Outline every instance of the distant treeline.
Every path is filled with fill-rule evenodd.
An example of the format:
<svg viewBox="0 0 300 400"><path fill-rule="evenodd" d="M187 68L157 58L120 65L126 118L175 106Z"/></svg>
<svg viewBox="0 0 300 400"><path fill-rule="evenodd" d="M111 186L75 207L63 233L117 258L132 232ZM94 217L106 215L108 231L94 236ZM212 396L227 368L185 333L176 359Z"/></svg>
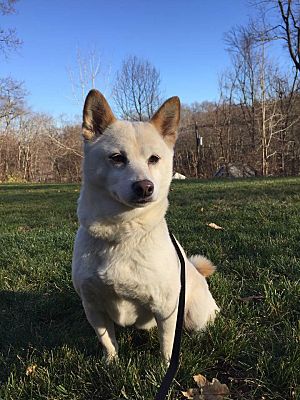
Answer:
<svg viewBox="0 0 300 400"><path fill-rule="evenodd" d="M182 107L182 117L179 138L175 149L174 170L190 177L208 178L213 176L220 166L229 164L246 165L252 168L257 175L297 175L300 171L300 96L297 94L290 98L266 101L264 105L256 101L252 109L239 104L225 104L205 103ZM8 181L45 182L76 182L81 180L82 147L81 128L79 124L68 124L58 127L54 120L48 116L26 113L16 117L13 122L0 135L0 179L3 183Z"/></svg>

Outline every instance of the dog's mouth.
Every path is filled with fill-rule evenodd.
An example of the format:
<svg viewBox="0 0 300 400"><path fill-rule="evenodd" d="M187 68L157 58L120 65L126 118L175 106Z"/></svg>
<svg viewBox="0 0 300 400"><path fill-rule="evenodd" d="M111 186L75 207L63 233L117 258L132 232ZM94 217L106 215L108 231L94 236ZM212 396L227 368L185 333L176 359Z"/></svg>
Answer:
<svg viewBox="0 0 300 400"><path fill-rule="evenodd" d="M143 206L148 204L154 201L155 200L151 197L152 198L136 198L132 199L131 203L134 205L139 206Z"/></svg>
<svg viewBox="0 0 300 400"><path fill-rule="evenodd" d="M151 196L144 198L146 197L134 197L129 200L122 199L116 192L112 192L112 197L118 201L119 202L132 208L139 207L143 207L150 203L154 202L155 199Z"/></svg>

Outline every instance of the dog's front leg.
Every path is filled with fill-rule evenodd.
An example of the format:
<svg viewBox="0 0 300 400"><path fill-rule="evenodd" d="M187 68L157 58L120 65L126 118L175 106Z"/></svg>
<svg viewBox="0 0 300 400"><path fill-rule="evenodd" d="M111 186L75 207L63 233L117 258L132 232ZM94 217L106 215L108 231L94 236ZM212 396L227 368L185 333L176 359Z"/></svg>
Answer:
<svg viewBox="0 0 300 400"><path fill-rule="evenodd" d="M92 303L83 300L83 306L88 320L91 325L94 329L104 349L105 357L108 363L112 361L117 358L118 346L115 335L115 329L113 321L104 313L98 310L96 306Z"/></svg>
<svg viewBox="0 0 300 400"><path fill-rule="evenodd" d="M160 344L161 352L164 359L167 363L169 362L171 357L174 339L175 329L176 325L177 309L171 313L173 314L166 317L163 317L160 315L155 316L157 324Z"/></svg>

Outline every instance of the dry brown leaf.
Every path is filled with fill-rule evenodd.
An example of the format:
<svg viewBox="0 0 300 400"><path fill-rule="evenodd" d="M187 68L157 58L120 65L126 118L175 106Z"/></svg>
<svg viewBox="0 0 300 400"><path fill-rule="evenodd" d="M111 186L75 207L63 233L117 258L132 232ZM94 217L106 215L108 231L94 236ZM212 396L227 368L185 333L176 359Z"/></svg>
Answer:
<svg viewBox="0 0 300 400"><path fill-rule="evenodd" d="M264 296L262 295L254 295L250 296L241 298L238 299L243 302L248 302L254 300L263 300L264 298Z"/></svg>
<svg viewBox="0 0 300 400"><path fill-rule="evenodd" d="M200 388L204 387L207 383L207 381L206 377L200 374L193 376L194 381L195 381Z"/></svg>
<svg viewBox="0 0 300 400"><path fill-rule="evenodd" d="M22 226L19 226L17 229L18 232L26 232L32 229L28 226L26 225Z"/></svg>
<svg viewBox="0 0 300 400"><path fill-rule="evenodd" d="M206 225L216 230L223 230L224 228L214 223L207 223Z"/></svg>
<svg viewBox="0 0 300 400"><path fill-rule="evenodd" d="M214 378L213 377L212 382L210 382L202 375L200 374L193 377L198 386L201 388L201 393L203 396L203 400L223 400L225 396L229 395L229 390L226 384L221 384L218 379Z"/></svg>
<svg viewBox="0 0 300 400"><path fill-rule="evenodd" d="M25 371L26 376L29 376L34 374L36 370L37 366L36 364L31 364L33 365L29 365L26 369L26 373Z"/></svg>
<svg viewBox="0 0 300 400"><path fill-rule="evenodd" d="M218 379L214 378L213 377L212 382L209 382L203 375L199 374L193 377L195 381L200 389L189 389L185 392L181 393L188 399L197 400L224 400L225 396L229 396L229 390L226 384L220 383Z"/></svg>
<svg viewBox="0 0 300 400"><path fill-rule="evenodd" d="M195 388L196 389L188 389L186 392L182 391L182 393L187 399L192 400L202 400L202 395L201 397L199 389Z"/></svg>
<svg viewBox="0 0 300 400"><path fill-rule="evenodd" d="M203 392L204 400L223 400L225 396L229 395L229 390L226 384L222 384L215 378L213 378L212 383L208 382L206 386L203 387Z"/></svg>

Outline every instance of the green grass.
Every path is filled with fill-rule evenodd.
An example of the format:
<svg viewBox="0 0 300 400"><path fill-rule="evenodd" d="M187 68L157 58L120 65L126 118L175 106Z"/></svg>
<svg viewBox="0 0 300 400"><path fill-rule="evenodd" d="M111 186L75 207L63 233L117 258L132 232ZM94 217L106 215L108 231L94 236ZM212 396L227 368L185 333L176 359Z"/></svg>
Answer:
<svg viewBox="0 0 300 400"><path fill-rule="evenodd" d="M299 379L300 369L299 317L300 313L300 178L224 181L185 181L172 184L168 217L169 225L189 254L201 253L212 259L219 271L210 279L210 287L222 310L214 325L203 334L184 334L182 349L181 366L168 399L181 399L180 391L194 386L192 376L199 373L211 378L216 377L229 386L232 399L300 399ZM148 333L129 328L117 330L120 347L120 362L109 367L103 362L101 348L92 329L86 321L80 301L72 287L70 275L73 240L77 228L76 205L79 189L78 185L2 185L0 192L0 399L56 399L153 399L164 373L164 368L160 361L158 339L155 331ZM222 231L211 229L207 225L211 221L223 227ZM34 373L26 375L27 367L37 365ZM240 300L253 295L264 296L261 299Z"/></svg>

